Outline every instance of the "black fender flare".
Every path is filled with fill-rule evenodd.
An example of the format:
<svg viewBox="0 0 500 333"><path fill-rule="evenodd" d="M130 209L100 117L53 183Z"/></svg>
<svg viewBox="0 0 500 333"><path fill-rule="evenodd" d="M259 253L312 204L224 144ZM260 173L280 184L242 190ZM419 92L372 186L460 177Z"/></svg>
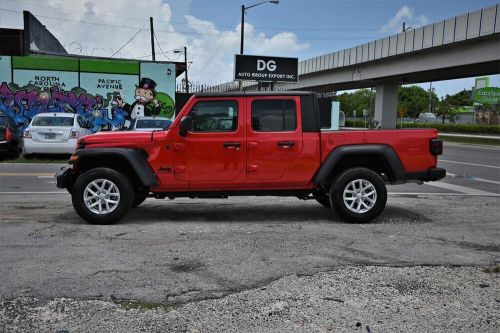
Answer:
<svg viewBox="0 0 500 333"><path fill-rule="evenodd" d="M314 183L320 185L325 185L328 178L332 171L340 160L344 157L357 155L372 156L376 155L384 157L391 169L393 180L392 182L403 182L406 178L406 172L399 158L395 152L390 146L382 144L370 144L366 145L347 145L338 147L331 151L314 177Z"/></svg>
<svg viewBox="0 0 500 333"><path fill-rule="evenodd" d="M150 166L144 153L138 149L126 148L92 148L90 149L79 149L75 151L74 155L78 156L77 164L84 160L93 159L100 157L125 159L137 176L138 179L143 186L154 186L160 184L157 176Z"/></svg>

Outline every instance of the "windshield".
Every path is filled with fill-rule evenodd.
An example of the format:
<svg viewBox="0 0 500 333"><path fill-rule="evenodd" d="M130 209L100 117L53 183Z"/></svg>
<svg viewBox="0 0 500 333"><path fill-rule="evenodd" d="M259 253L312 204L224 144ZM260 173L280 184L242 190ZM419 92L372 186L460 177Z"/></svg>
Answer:
<svg viewBox="0 0 500 333"><path fill-rule="evenodd" d="M136 128L139 129L147 129L149 128L164 129L168 128L170 126L171 122L170 120L156 119L141 119L137 120Z"/></svg>
<svg viewBox="0 0 500 333"><path fill-rule="evenodd" d="M31 125L34 126L55 126L55 127L59 126L63 127L64 126L73 126L73 117L49 117L45 116L43 117L36 117L33 121Z"/></svg>

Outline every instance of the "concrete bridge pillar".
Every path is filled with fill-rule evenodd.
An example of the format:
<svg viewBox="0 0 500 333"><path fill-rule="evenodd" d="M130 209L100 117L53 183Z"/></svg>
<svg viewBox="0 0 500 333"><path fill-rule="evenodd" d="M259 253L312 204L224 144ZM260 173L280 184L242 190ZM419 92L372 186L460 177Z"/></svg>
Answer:
<svg viewBox="0 0 500 333"><path fill-rule="evenodd" d="M397 114L397 107L398 97L397 92L398 84L394 82L381 82L376 85L375 108L375 112L374 119L379 122L377 123L381 129L392 129L396 128Z"/></svg>

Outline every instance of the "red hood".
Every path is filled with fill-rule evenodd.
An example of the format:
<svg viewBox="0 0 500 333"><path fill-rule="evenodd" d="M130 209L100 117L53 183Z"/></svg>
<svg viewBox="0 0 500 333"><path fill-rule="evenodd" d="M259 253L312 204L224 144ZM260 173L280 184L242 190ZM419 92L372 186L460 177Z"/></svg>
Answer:
<svg viewBox="0 0 500 333"><path fill-rule="evenodd" d="M81 141L83 141L85 146L91 145L108 146L133 146L150 143L152 138L152 132L120 131L122 132L102 132L86 136L79 139L79 146L81 146Z"/></svg>

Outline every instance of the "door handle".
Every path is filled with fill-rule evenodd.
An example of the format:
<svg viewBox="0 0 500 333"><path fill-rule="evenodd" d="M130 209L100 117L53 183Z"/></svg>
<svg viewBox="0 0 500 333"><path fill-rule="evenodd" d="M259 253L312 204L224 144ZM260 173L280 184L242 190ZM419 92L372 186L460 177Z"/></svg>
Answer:
<svg viewBox="0 0 500 333"><path fill-rule="evenodd" d="M277 142L277 144L279 147L286 148L290 148L294 146L295 144L295 142L293 141L281 141Z"/></svg>
<svg viewBox="0 0 500 333"><path fill-rule="evenodd" d="M185 144L183 143L174 143L174 151L177 152L181 152L185 150Z"/></svg>
<svg viewBox="0 0 500 333"><path fill-rule="evenodd" d="M253 141L249 141L247 144L247 148L248 150L255 149L258 147L258 142Z"/></svg>
<svg viewBox="0 0 500 333"><path fill-rule="evenodd" d="M224 148L230 149L234 149L239 150L239 149L241 145L239 142L226 142L224 143L223 144Z"/></svg>

